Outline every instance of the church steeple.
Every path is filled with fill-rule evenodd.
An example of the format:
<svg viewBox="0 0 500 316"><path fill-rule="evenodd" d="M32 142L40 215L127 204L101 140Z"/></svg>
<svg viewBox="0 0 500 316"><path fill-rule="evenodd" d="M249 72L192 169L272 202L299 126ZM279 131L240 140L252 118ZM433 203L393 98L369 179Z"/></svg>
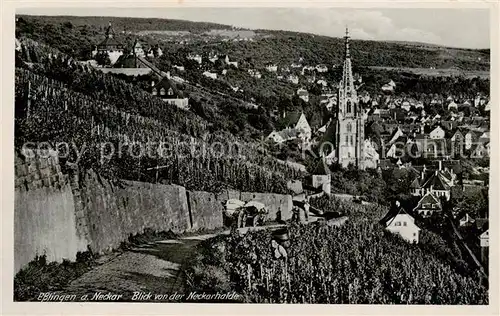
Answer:
<svg viewBox="0 0 500 316"><path fill-rule="evenodd" d="M347 99L351 97L353 93L355 94L354 80L353 78L351 60L350 56L349 39L349 31L346 26L345 45L345 56L343 67L343 71L342 80L340 86L341 91L341 95Z"/></svg>
<svg viewBox="0 0 500 316"><path fill-rule="evenodd" d="M347 26L346 29L346 34L344 38L345 38L345 59L350 58L349 43L349 31Z"/></svg>

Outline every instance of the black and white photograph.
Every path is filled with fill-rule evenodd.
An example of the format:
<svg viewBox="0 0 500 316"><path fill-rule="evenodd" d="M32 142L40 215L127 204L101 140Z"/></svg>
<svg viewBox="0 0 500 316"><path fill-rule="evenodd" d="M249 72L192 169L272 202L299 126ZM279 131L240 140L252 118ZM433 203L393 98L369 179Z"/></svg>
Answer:
<svg viewBox="0 0 500 316"><path fill-rule="evenodd" d="M498 99L493 98L490 8L292 7L125 7L116 3L107 7L25 7L15 9L14 83L13 98L13 172L13 201L13 251L12 302L55 303L128 303L414 305L490 305L492 284L489 239L491 159L499 156L492 148L498 141L498 129L492 128L491 111L498 111Z"/></svg>

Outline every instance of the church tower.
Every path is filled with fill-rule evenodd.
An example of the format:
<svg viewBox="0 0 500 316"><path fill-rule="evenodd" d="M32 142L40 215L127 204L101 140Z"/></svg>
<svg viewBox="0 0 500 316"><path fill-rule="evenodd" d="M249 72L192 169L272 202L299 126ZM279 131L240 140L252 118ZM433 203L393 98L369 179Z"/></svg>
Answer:
<svg viewBox="0 0 500 316"><path fill-rule="evenodd" d="M349 35L348 30L346 27L345 46L345 54L342 79L339 85L338 96L338 106L336 114L336 145L335 143L337 161L342 167L346 167L351 163L358 169L365 169L363 147L364 149L364 125L363 112L359 104L357 93L355 89L354 84L349 46Z"/></svg>

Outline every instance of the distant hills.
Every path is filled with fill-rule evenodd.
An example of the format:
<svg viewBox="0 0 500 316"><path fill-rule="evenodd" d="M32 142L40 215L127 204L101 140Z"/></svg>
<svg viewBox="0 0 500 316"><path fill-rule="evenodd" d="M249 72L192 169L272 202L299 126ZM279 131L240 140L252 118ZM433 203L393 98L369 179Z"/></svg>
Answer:
<svg viewBox="0 0 500 316"><path fill-rule="evenodd" d="M29 37L55 47L78 58L84 58L89 52L91 47L99 42L104 37L104 30L111 22L115 31L128 43L138 34L142 34L141 39L147 42L151 41L158 43L169 41L169 45L176 45L182 39L193 38L192 44L181 47L194 51L203 51L207 49L214 49L223 53L231 54L233 60L244 60L258 67L270 62L281 64L290 64L302 57L307 64L325 63L329 65L341 64L343 53L343 39L296 32L264 30L253 30L257 35L253 42L233 42L232 40L216 45L208 39L207 44L200 39L226 36L231 39L230 32L221 32L221 30L236 30L231 26L213 23L153 18L99 17L56 16L33 16L19 15L15 35ZM490 49L481 50L452 48L423 43L383 41L366 41L353 39L352 44L352 54L355 65L364 66L419 68L456 68L467 70L489 71L490 66ZM179 31L177 42L175 32L168 32L168 36L163 37L159 36L149 37L145 31Z"/></svg>

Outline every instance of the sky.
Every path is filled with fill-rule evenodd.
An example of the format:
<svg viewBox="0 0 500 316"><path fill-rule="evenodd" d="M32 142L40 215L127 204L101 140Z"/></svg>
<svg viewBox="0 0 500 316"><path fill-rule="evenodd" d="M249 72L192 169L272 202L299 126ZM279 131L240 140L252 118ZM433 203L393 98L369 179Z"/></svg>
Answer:
<svg viewBox="0 0 500 316"><path fill-rule="evenodd" d="M342 37L348 25L352 39L372 40L409 41L430 43L453 47L472 48L490 48L490 18L488 9L453 8L431 9L402 8L394 9L382 9L374 8L364 9L330 8L100 8L46 8L25 8L16 10L16 14L49 15L108 16L164 18L212 22L253 29L264 29L296 31L336 37Z"/></svg>

